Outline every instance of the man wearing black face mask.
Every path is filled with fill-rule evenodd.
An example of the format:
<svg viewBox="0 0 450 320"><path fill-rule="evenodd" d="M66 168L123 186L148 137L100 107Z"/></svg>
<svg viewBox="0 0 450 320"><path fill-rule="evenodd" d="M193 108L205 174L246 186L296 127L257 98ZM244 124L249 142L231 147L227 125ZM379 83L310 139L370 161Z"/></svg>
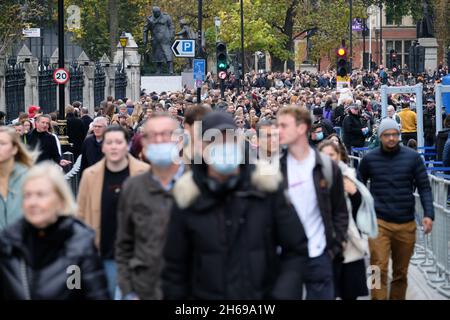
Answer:
<svg viewBox="0 0 450 320"><path fill-rule="evenodd" d="M307 255L307 240L300 221L293 208L288 202L283 191L281 174L278 169L267 165L243 163L245 155L242 145L238 143L234 132L236 126L231 115L221 112L211 112L203 118L203 131L204 140L214 137L214 142L203 142L203 164L194 164L191 171L178 180L174 188L175 205L173 209L164 253L165 263L163 274L163 291L166 299L300 299L302 286L301 278L303 262ZM281 255L277 249L278 245L282 248Z"/></svg>

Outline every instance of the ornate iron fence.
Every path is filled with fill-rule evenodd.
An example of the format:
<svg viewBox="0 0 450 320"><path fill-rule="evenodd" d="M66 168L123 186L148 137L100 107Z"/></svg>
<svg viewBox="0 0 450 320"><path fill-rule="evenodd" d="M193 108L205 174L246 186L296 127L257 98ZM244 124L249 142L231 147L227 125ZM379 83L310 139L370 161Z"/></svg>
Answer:
<svg viewBox="0 0 450 320"><path fill-rule="evenodd" d="M57 110L57 106L56 102L57 96L57 84L53 80L53 76L54 66L50 65L50 61L48 57L44 57L42 64L39 65L38 83L39 99L39 104L43 113L48 113L53 112Z"/></svg>
<svg viewBox="0 0 450 320"><path fill-rule="evenodd" d="M118 99L122 99L126 97L127 77L125 70L122 65L123 64L118 64L117 67L115 74L115 98Z"/></svg>
<svg viewBox="0 0 450 320"><path fill-rule="evenodd" d="M19 113L20 112L25 110L24 99L25 77L25 71L22 64L17 62L17 57L10 57L7 64L5 68L5 77L6 81L5 85L6 107L6 117L8 122L18 117Z"/></svg>
<svg viewBox="0 0 450 320"><path fill-rule="evenodd" d="M105 98L105 86L106 82L105 71L104 67L102 66L100 62L96 62L95 64L94 81L94 107L96 107L100 106L100 104Z"/></svg>
<svg viewBox="0 0 450 320"><path fill-rule="evenodd" d="M83 103L83 95L84 79L84 75L82 67L76 62L75 61L71 63L70 70L70 103L72 103L76 101Z"/></svg>

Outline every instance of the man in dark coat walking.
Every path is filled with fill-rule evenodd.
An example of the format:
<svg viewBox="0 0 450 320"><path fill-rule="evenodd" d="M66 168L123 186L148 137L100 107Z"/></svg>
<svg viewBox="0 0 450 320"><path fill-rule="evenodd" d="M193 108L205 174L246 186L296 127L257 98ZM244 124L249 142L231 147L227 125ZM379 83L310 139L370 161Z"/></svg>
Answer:
<svg viewBox="0 0 450 320"><path fill-rule="evenodd" d="M368 132L368 128L363 126L359 112L359 105L354 104L349 107L348 115L344 118L342 130L343 130L343 140L349 154L351 153L351 147L357 147L359 148L364 146L365 136Z"/></svg>
<svg viewBox="0 0 450 320"><path fill-rule="evenodd" d="M82 156L80 168L80 172L82 172L88 167L92 166L103 158L102 145L104 131L106 130L107 126L107 119L103 117L96 117L93 122L93 134L88 136L84 141L82 145L81 152Z"/></svg>
<svg viewBox="0 0 450 320"><path fill-rule="evenodd" d="M303 262L307 255L307 240L300 221L286 198L282 185L282 176L278 169L258 164L243 163L244 152L230 133L225 138L225 131L235 132L236 127L231 115L220 112L212 112L203 118L203 133L215 129L215 140L211 143L204 142L203 164L193 164L193 169L178 180L174 189L175 202L171 217L164 254L165 266L163 273L163 291L166 299L300 299L302 285L301 278Z"/></svg>
<svg viewBox="0 0 450 320"><path fill-rule="evenodd" d="M74 111L74 107L70 106L67 106L65 112L66 110L67 128L67 132L69 143L73 144L72 151L74 155L74 159L75 161L81 152L81 148L84 138L84 128L82 120L76 117Z"/></svg>
<svg viewBox="0 0 450 320"><path fill-rule="evenodd" d="M362 160L359 167L360 179L366 184L370 179L370 190L373 195L378 224L378 235L376 239L369 239L371 265L380 268L380 285L371 291L372 300L404 300L407 288L408 266L414 250L416 234L415 207L415 200L413 192L417 188L424 211L424 217L422 221L424 234L431 232L434 218L434 210L432 192L424 162L420 155L409 148L400 145L400 132L398 124L395 120L388 118L382 120L378 130L381 146L367 154ZM390 293L388 297L388 263L392 259L393 278Z"/></svg>
<svg viewBox="0 0 450 320"><path fill-rule="evenodd" d="M35 124L36 128L27 135L28 146L33 149L39 151L39 155L36 162L38 163L47 160L51 160L60 165L65 166L72 162L62 159L59 153L55 137L48 132L49 126L50 126L51 118L49 115L41 115L35 120Z"/></svg>

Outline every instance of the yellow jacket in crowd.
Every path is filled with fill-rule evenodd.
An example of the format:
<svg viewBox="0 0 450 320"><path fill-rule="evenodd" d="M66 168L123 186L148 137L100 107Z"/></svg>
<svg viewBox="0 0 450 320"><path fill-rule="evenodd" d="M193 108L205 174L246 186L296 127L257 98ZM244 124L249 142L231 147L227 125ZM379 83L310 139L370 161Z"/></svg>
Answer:
<svg viewBox="0 0 450 320"><path fill-rule="evenodd" d="M400 116L402 126L401 127L401 133L408 133L417 132L417 114L408 108L403 108L398 114L399 118Z"/></svg>

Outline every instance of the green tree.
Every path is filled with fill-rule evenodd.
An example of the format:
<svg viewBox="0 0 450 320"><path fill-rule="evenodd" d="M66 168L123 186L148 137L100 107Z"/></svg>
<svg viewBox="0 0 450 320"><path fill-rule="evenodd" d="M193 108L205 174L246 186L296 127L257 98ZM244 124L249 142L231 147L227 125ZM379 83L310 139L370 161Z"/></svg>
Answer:
<svg viewBox="0 0 450 320"><path fill-rule="evenodd" d="M278 35L276 31L269 23L262 14L265 5L268 1L258 0L244 0L244 15L245 19L244 24L244 50L250 52L246 60L250 60L254 51L263 51L276 48L281 48L284 44L285 38ZM222 26L220 30L220 38L227 43L227 47L230 52L239 52L241 48L241 32L240 3L236 2L219 12L219 17L221 18ZM281 54L283 50L278 50L277 55Z"/></svg>
<svg viewBox="0 0 450 320"><path fill-rule="evenodd" d="M106 1L90 0L72 0L64 2L67 7L71 5L76 5L80 7L80 16L81 14L80 28L73 30L73 40L80 45L90 58L94 60L99 59L104 53L108 53L110 49L108 15L108 4Z"/></svg>
<svg viewBox="0 0 450 320"><path fill-rule="evenodd" d="M12 46L16 42L22 37L22 29L36 26L38 21L45 14L43 8L39 1L31 0L26 3L22 4L16 0L2 0L0 3L0 56L4 55Z"/></svg>

